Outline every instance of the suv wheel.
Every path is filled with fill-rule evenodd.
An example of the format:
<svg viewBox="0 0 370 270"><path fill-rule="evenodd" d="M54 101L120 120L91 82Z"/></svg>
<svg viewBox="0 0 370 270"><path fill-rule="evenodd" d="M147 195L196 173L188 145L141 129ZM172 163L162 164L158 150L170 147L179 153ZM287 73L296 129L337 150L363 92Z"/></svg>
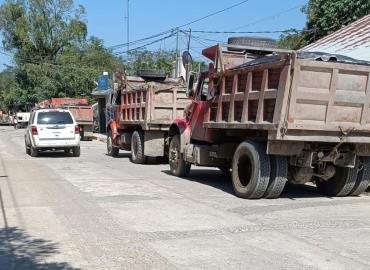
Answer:
<svg viewBox="0 0 370 270"><path fill-rule="evenodd" d="M75 157L80 157L80 146L76 146L78 147L74 147L72 150L74 158Z"/></svg>
<svg viewBox="0 0 370 270"><path fill-rule="evenodd" d="M30 149L30 156L33 157L37 157L38 156L38 152L37 148L35 148L31 146Z"/></svg>

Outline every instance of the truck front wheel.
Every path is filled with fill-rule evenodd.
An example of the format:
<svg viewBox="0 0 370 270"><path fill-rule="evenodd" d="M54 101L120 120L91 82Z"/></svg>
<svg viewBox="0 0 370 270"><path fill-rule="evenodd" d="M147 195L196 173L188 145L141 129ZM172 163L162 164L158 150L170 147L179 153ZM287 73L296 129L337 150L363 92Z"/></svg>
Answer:
<svg viewBox="0 0 370 270"><path fill-rule="evenodd" d="M261 198L265 193L269 184L270 172L270 163L268 155L266 153L266 148L261 144L249 141L244 141L237 148L234 155L232 165L232 182L235 193L238 197L250 199L254 199Z"/></svg>
<svg viewBox="0 0 370 270"><path fill-rule="evenodd" d="M146 163L146 157L144 154L144 140L143 133L138 131L136 131L132 134L131 143L131 158L132 162L138 164L142 164Z"/></svg>
<svg viewBox="0 0 370 270"><path fill-rule="evenodd" d="M114 157L118 157L119 155L119 148L113 146L113 142L112 131L110 130L108 131L107 140L107 151L108 155Z"/></svg>
<svg viewBox="0 0 370 270"><path fill-rule="evenodd" d="M190 172L191 164L186 162L183 158L183 156L180 150L180 137L177 133L172 139L170 143L169 152L169 161L170 169L172 174L179 177L183 177L187 175Z"/></svg>

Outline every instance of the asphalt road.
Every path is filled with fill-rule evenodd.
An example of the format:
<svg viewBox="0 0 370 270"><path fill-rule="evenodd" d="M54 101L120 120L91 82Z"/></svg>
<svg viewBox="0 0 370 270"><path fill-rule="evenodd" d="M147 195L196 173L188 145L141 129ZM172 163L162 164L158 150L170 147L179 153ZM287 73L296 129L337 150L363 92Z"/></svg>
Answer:
<svg viewBox="0 0 370 270"><path fill-rule="evenodd" d="M215 269L370 269L370 196L339 198L321 197L312 186L287 187L281 198L274 200L242 200L233 195L230 180L216 169L196 168L186 180L169 175L167 164L135 165L129 161L129 155L124 153L118 158L112 158L106 155L105 144L97 141L82 143L81 158L65 157L63 153L48 153L34 159L25 154L23 135L24 130L15 130L9 127L0 127L0 269Z"/></svg>

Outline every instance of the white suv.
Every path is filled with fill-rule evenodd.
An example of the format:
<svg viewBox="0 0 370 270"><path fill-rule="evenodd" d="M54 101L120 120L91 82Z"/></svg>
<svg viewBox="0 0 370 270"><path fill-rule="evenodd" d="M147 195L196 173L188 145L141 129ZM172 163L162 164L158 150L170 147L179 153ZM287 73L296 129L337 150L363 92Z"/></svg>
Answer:
<svg viewBox="0 0 370 270"><path fill-rule="evenodd" d="M26 130L25 139L26 152L33 157L36 157L40 151L47 150L64 150L68 155L72 150L73 156L78 157L80 156L80 129L70 111L59 109L41 109L33 112L30 117L29 124Z"/></svg>

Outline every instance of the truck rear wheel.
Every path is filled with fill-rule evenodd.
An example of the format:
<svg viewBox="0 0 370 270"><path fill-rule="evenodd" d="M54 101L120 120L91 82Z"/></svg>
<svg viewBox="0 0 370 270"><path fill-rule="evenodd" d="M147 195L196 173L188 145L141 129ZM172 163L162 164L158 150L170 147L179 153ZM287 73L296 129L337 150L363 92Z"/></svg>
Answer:
<svg viewBox="0 0 370 270"><path fill-rule="evenodd" d="M351 191L349 195L356 196L360 195L361 194L366 190L369 185L370 181L370 157L360 157L359 160L361 164L360 165L360 169L359 169L355 185Z"/></svg>
<svg viewBox="0 0 370 270"><path fill-rule="evenodd" d="M278 198L281 194L283 190L288 179L287 180L288 174L288 161L286 157L282 156L270 155L270 159L271 171L268 187L264 195L265 198L274 199L274 198Z"/></svg>
<svg viewBox="0 0 370 270"><path fill-rule="evenodd" d="M266 148L261 144L249 141L244 141L237 148L234 155L232 165L232 182L235 193L238 197L252 199L261 198L265 193L269 184L270 172L270 163L268 155L266 153Z"/></svg>
<svg viewBox="0 0 370 270"><path fill-rule="evenodd" d="M146 158L144 155L144 140L143 133L138 131L134 131L133 135L132 133L131 144L131 158L132 162L138 164L142 164L146 163Z"/></svg>
<svg viewBox="0 0 370 270"><path fill-rule="evenodd" d="M356 165L354 168L340 167L336 167L336 172L334 176L330 179L326 181L317 181L317 187L320 192L326 195L333 196L348 196L355 186L357 178L358 171L358 167Z"/></svg>
<svg viewBox="0 0 370 270"><path fill-rule="evenodd" d="M169 154L169 161L170 169L172 174L179 177L183 177L187 175L190 172L191 164L186 162L183 158L183 155L180 150L180 137L177 133L172 139L170 143Z"/></svg>
<svg viewBox="0 0 370 270"><path fill-rule="evenodd" d="M113 141L112 132L113 131L109 130L107 136L107 151L108 155L114 157L118 157L119 155L119 148L113 146Z"/></svg>

